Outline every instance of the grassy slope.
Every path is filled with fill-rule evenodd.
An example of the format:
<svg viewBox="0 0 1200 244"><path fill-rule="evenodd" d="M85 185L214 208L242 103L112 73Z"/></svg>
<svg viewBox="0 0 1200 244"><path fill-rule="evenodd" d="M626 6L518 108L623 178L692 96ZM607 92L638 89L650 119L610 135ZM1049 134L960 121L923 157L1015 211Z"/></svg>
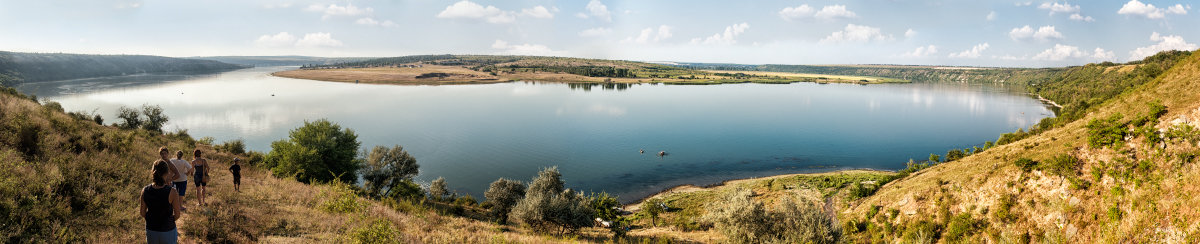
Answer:
<svg viewBox="0 0 1200 244"><path fill-rule="evenodd" d="M1198 150L1192 143L1173 143L1164 150L1133 146L1125 148L1153 165L1149 171L1134 171L1135 177L1117 177L1113 172L1130 172L1127 165L1116 165L1112 158L1121 156L1111 149L1088 149L1085 125L1088 121L1121 112L1128 118L1146 114L1148 101L1161 100L1170 111L1157 122L1159 128L1166 128L1166 122L1200 106L1200 55L1193 54L1158 79L1125 93L1102 105L1084 118L1036 136L985 151L951 163L942 164L886 185L875 195L850 205L841 215L842 220L861 220L873 206L881 206L885 210L896 209L900 214L896 217L876 217L871 221L882 227L887 221L896 226L904 226L920 220L934 220L945 217L944 207L952 215L967 212L975 219L986 221L978 231L970 232L971 239L986 239L998 242L1027 239L1082 243L1099 242L1143 242L1153 240L1186 240L1194 243L1200 234L1200 226L1194 220L1200 217L1200 198L1194 197L1200 190L1197 186L1200 169L1195 163L1184 163L1171 156ZM1058 154L1069 154L1084 159L1079 177L1091 183L1088 189L1074 189L1065 178L1038 170L1026 174L1013 165L1013 161L1022 157L1045 161ZM890 241L903 235L885 231L857 234L858 241ZM1000 218L996 213L1002 198L1012 196L1011 219ZM1094 179L1092 170L1102 171L1100 179Z"/></svg>
<svg viewBox="0 0 1200 244"><path fill-rule="evenodd" d="M159 146L166 145L174 150L193 148L195 142L185 135L162 135L141 130L123 130L75 119L50 106L44 106L8 91L0 94L0 197L0 237L4 242L27 241L133 243L143 239L143 221L137 214L137 195L141 187L151 182L148 170ZM268 171L245 166L242 193L232 192L231 175L225 170L232 155L216 152L206 145L197 145L213 163L210 206L195 207L194 187L189 187L188 204L189 209L178 223L184 241L204 241L323 243L344 241L375 223L384 223L378 230L397 230L395 240L402 242L451 243L510 242L533 243L562 242L571 240L533 234L519 228L500 226L487 222L441 214L433 208L417 204L386 204L357 197L352 194L339 198L335 186L302 184L293 180L270 177ZM358 210L345 212L322 211L320 207L337 203L337 199L358 203ZM605 232L589 230L579 237L583 241L602 238Z"/></svg>

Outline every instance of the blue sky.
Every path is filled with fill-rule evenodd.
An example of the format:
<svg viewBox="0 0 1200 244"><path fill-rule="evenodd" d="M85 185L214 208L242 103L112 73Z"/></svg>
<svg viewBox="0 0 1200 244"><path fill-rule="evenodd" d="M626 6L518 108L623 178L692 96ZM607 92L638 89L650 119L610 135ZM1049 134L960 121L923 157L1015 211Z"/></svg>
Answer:
<svg viewBox="0 0 1200 244"><path fill-rule="evenodd" d="M622 0L525 1L341 0L228 0L200 1L154 0L63 0L29 1L0 0L0 50L113 54L144 54L170 56L253 55L387 56L422 54L511 54L564 56L651 61L806 64L908 64L1037 67L1075 65L1101 61L1125 62L1159 51L1172 49L1195 50L1200 39L1200 19L1186 0L1014 1L898 0L842 1L644 1Z"/></svg>

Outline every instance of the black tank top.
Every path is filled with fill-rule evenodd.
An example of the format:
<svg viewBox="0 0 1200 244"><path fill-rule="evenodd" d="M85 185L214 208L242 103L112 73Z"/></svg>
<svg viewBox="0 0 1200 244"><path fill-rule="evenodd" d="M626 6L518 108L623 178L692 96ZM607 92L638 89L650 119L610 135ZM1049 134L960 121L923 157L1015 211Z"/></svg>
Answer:
<svg viewBox="0 0 1200 244"><path fill-rule="evenodd" d="M151 231L164 232L176 229L175 220L173 217L173 209L169 200L170 194L176 193L169 184L168 184L156 189L153 185L149 185L144 188L142 196L148 209L145 219L146 223L146 229Z"/></svg>
<svg viewBox="0 0 1200 244"><path fill-rule="evenodd" d="M195 169L194 176L193 178L198 182L202 182L204 174L205 166L203 165L195 165L194 168Z"/></svg>

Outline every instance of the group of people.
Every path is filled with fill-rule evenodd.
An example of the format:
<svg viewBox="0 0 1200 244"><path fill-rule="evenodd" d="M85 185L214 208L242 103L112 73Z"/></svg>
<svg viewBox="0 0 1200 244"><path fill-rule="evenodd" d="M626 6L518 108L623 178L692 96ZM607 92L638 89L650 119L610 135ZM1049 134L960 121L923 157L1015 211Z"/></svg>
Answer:
<svg viewBox="0 0 1200 244"><path fill-rule="evenodd" d="M202 151L196 148L193 152L193 159L189 161L183 159L183 151L176 151L174 159L170 158L170 151L165 147L159 147L159 159L152 164L152 183L144 187L140 196L140 213L146 222L146 231L147 243L176 243L178 239L178 232L174 223L187 208L184 206L187 187L190 175L196 189L197 206L206 206L205 199L211 166L202 156ZM234 190L240 192L240 170L239 159L235 157L229 169L233 176Z"/></svg>

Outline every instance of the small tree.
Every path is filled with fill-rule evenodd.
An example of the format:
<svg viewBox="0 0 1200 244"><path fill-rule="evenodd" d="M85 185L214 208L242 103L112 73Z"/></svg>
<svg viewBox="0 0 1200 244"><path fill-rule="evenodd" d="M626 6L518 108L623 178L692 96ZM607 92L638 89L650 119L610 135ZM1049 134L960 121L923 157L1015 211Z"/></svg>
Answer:
<svg viewBox="0 0 1200 244"><path fill-rule="evenodd" d="M520 222L541 231L555 231L560 235L578 230L580 228L591 225L594 213L587 200L583 195L570 189L564 189L564 183L556 167L551 167L540 172L537 178L533 179L525 196L513 209L511 217Z"/></svg>
<svg viewBox="0 0 1200 244"><path fill-rule="evenodd" d="M594 218L598 218L610 222L609 230L614 233L614 237L620 237L625 235L625 229L623 225L627 222L619 213L617 209L620 207L620 203L615 196L610 195L606 192L602 192L597 194L595 193L588 197L590 206L594 212Z"/></svg>
<svg viewBox="0 0 1200 244"><path fill-rule="evenodd" d="M659 215L665 211L662 207L662 203L661 199L657 198L648 199L641 204L640 209L644 214L650 216L651 220L653 226L657 226Z"/></svg>
<svg viewBox="0 0 1200 244"><path fill-rule="evenodd" d="M338 125L323 119L306 123L302 126L291 131L287 140L274 141L271 145L272 149L265 158L267 164L273 166L272 171L275 176L280 177L294 176L298 181L306 183L314 182L326 182L337 180L351 184L356 183L358 178L357 172L361 163L356 157L360 144L357 140L357 136L351 129L343 129Z"/></svg>
<svg viewBox="0 0 1200 244"><path fill-rule="evenodd" d="M374 147L370 152L366 154L361 174L366 182L366 188L371 195L378 196L387 196L391 194L392 189L401 184L401 182L410 181L418 174L419 168L416 159L407 152L400 145L396 145L390 148L379 146Z"/></svg>
<svg viewBox="0 0 1200 244"><path fill-rule="evenodd" d="M928 161L931 163L936 163L940 162L940 156L936 154L930 154Z"/></svg>
<svg viewBox="0 0 1200 244"><path fill-rule="evenodd" d="M501 178L491 183L490 188L484 193L487 200L492 206L489 214L501 224L506 224L509 214L514 206L523 198L526 193L526 186L522 183L518 181Z"/></svg>
<svg viewBox="0 0 1200 244"><path fill-rule="evenodd" d="M446 183L444 177L439 177L432 181L428 191L432 199L440 201L444 199L448 194L449 196L449 191Z"/></svg>
<svg viewBox="0 0 1200 244"><path fill-rule="evenodd" d="M713 223L715 228L726 235L731 243L837 243L842 235L839 227L815 204L807 201L797 202L791 198L784 198L775 212L768 212L761 202L757 202L752 199L753 192L748 189L738 189L722 201L712 203L709 207L710 211L701 219Z"/></svg>
<svg viewBox="0 0 1200 244"><path fill-rule="evenodd" d="M143 112L142 113L146 118L145 122L141 127L146 130L151 131L162 133L163 125L170 119L164 113L162 108L157 105L143 105L142 108Z"/></svg>
<svg viewBox="0 0 1200 244"><path fill-rule="evenodd" d="M124 129L135 129L140 128L144 122L141 117L140 113L136 110L125 106L121 106L118 110L118 113L117 117L122 120L115 125L118 127Z"/></svg>

